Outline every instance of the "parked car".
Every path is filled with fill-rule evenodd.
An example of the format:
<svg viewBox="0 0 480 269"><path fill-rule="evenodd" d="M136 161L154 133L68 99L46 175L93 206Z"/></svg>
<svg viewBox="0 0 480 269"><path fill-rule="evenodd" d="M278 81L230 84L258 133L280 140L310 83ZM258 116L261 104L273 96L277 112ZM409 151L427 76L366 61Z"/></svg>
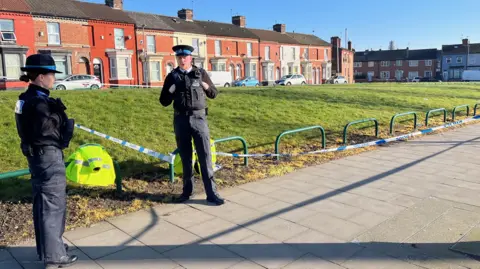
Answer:
<svg viewBox="0 0 480 269"><path fill-rule="evenodd" d="M258 79L250 76L251 77L247 77L240 79L239 79L234 82L234 86L244 86L242 87L249 86L256 86L256 87L260 86L260 83Z"/></svg>
<svg viewBox="0 0 480 269"><path fill-rule="evenodd" d="M217 86L230 87L232 83L232 76L230 72L226 71L207 71L207 73L215 86Z"/></svg>
<svg viewBox="0 0 480 269"><path fill-rule="evenodd" d="M462 81L467 81L465 82L472 81L480 81L480 70L464 70L462 76Z"/></svg>
<svg viewBox="0 0 480 269"><path fill-rule="evenodd" d="M95 76L91 75L72 75L62 79L56 80L56 81L53 86L53 89L58 90L66 90L85 89L89 89L96 90L102 87L102 84L99 78Z"/></svg>
<svg viewBox="0 0 480 269"><path fill-rule="evenodd" d="M416 82L414 83L419 82L421 81L421 78L417 76L415 77L410 81L412 82Z"/></svg>
<svg viewBox="0 0 480 269"><path fill-rule="evenodd" d="M347 84L348 82L347 78L343 76L335 76L331 77L328 81L328 83L335 84Z"/></svg>
<svg viewBox="0 0 480 269"><path fill-rule="evenodd" d="M286 86L295 85L304 85L306 84L306 80L304 76L300 74L295 74L297 75L286 75L284 76L280 79L276 81L276 84L281 85L288 85Z"/></svg>

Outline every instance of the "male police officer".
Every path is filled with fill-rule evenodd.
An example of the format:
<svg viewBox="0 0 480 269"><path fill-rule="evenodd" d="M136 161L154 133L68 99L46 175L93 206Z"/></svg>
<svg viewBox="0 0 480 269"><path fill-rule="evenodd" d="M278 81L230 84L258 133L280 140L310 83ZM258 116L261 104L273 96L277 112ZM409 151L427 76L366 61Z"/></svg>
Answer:
<svg viewBox="0 0 480 269"><path fill-rule="evenodd" d="M183 194L175 200L180 203L187 201L192 194L193 190L192 144L192 136L199 160L201 173L207 197L207 201L216 205L221 205L225 202L217 193L214 178L212 161L210 149L210 141L209 130L207 122L207 108L206 97L213 99L217 96L218 91L213 84L205 70L192 65L192 57L193 47L186 45L177 45L172 48L177 57L177 61L179 66L167 75L160 97L160 103L165 107L170 105L173 100L174 114L174 127L177 144L183 167Z"/></svg>
<svg viewBox="0 0 480 269"><path fill-rule="evenodd" d="M37 253L40 260L44 260L47 268L61 268L69 266L77 262L77 256L67 254L67 247L63 242L62 237L65 228L66 208L66 182L63 149L67 147L73 134L74 121L68 118L65 112L66 108L60 99L49 98L49 92L55 81L55 73L62 73L56 70L54 59L50 55L42 54L33 54L26 59L26 66L20 69L27 73L21 76L20 80L30 83L28 89L20 95L15 108L15 113L17 128L21 141L21 149L28 161L31 174L31 182L33 190L33 213Z"/></svg>

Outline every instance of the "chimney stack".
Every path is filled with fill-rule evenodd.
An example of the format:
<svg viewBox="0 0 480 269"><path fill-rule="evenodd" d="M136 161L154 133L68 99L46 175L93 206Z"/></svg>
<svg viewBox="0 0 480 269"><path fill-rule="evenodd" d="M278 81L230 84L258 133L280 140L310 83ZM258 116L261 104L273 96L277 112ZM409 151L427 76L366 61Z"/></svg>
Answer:
<svg viewBox="0 0 480 269"><path fill-rule="evenodd" d="M193 21L193 10L191 9L182 9L178 11L178 17L181 19L188 21Z"/></svg>
<svg viewBox="0 0 480 269"><path fill-rule="evenodd" d="M350 41L348 41L348 50L350 50L351 52L352 48L352 42Z"/></svg>
<svg viewBox="0 0 480 269"><path fill-rule="evenodd" d="M123 0L105 0L105 4L111 8L121 10L123 10Z"/></svg>
<svg viewBox="0 0 480 269"><path fill-rule="evenodd" d="M273 26L273 30L275 31L283 34L286 33L286 25L284 24L276 24Z"/></svg>
<svg viewBox="0 0 480 269"><path fill-rule="evenodd" d="M240 27L245 28L246 24L246 20L245 16L233 16L232 19L232 24L233 24Z"/></svg>
<svg viewBox="0 0 480 269"><path fill-rule="evenodd" d="M469 39L468 38L464 38L463 40L462 38L462 44L466 46L469 44Z"/></svg>
<svg viewBox="0 0 480 269"><path fill-rule="evenodd" d="M335 47L341 47L341 39L337 36L333 36L335 37L331 37L331 44Z"/></svg>

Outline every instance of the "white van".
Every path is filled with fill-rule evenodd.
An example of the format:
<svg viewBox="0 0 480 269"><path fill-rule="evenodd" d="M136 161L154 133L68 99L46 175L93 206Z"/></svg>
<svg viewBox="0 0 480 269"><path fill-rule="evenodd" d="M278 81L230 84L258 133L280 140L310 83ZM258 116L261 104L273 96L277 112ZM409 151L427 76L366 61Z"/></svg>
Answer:
<svg viewBox="0 0 480 269"><path fill-rule="evenodd" d="M462 81L480 81L480 70L464 70L462 76Z"/></svg>
<svg viewBox="0 0 480 269"><path fill-rule="evenodd" d="M226 87L230 87L232 84L232 77L230 72L226 71L207 71L207 73L215 86Z"/></svg>

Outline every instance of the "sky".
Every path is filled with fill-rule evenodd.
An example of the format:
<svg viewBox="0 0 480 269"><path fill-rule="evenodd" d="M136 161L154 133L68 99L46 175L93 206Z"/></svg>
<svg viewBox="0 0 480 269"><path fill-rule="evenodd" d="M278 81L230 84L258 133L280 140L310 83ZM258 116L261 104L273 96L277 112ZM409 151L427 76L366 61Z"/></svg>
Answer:
<svg viewBox="0 0 480 269"><path fill-rule="evenodd" d="M368 0L345 0L331 6L332 1L322 0L245 0L237 1L203 0L178 0L174 1L158 0L124 0L124 10L153 13L171 16L177 16L177 11L183 8L193 9L195 19L231 23L231 15L242 15L246 17L247 28L270 29L276 23L286 24L287 31L314 34L328 42L332 36L341 36L343 46L345 38L345 28L354 49L360 51L367 49L388 49L390 41L394 41L397 48L421 49L426 48L439 48L443 45L461 43L462 38L468 37L471 43L480 42L480 32L478 27L480 23L480 0L457 0L455 4L451 1L441 0L414 0L392 1ZM104 0L82 0L90 2L104 3ZM387 7L389 1L393 6Z"/></svg>

